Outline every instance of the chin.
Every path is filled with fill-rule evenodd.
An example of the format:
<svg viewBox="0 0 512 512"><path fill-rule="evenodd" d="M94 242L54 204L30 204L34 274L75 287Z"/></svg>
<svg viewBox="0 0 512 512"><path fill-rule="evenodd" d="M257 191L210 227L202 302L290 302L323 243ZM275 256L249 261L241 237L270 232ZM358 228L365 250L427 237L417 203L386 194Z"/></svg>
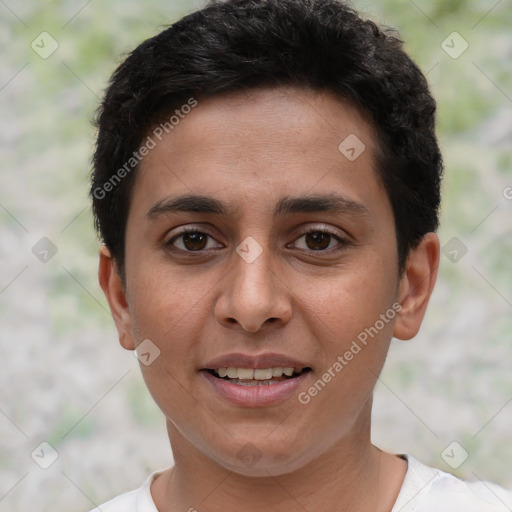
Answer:
<svg viewBox="0 0 512 512"><path fill-rule="evenodd" d="M244 440L236 444L236 451L232 451L235 446L231 445L229 455L225 454L220 454L217 447L216 453L214 457L220 465L232 472L240 475L252 477L264 477L285 475L297 471L307 464L307 455L299 451L297 445L289 441L285 442L279 440L272 443L267 439L262 438L253 442Z"/></svg>

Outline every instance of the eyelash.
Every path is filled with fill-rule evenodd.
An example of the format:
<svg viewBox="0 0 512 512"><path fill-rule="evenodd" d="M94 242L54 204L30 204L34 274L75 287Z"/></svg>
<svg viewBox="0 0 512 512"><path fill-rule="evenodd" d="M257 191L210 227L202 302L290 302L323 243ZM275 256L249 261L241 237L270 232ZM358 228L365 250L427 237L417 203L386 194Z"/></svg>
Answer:
<svg viewBox="0 0 512 512"><path fill-rule="evenodd" d="M317 253L328 253L338 251L349 245L350 245L349 241L330 231L325 229L320 229L316 228L305 232L299 237L295 241L299 240L309 234L318 233L329 235L339 243L335 248L315 250L311 249L300 249L308 252ZM184 236L191 234L202 234L213 239L213 237L207 233L197 228L190 228L184 230L163 243L167 249L172 247L173 251L188 253L193 254L193 253L204 254L204 253L213 250L211 249L203 249L195 251L177 248L173 246L174 242Z"/></svg>
<svg viewBox="0 0 512 512"><path fill-rule="evenodd" d="M349 244L348 240L339 236L339 235L327 229L315 228L316 229L311 229L305 232L295 240L295 243L309 234L318 233L328 235L339 243L335 246L328 249L321 249L317 250L309 249L299 249L310 253L321 254L321 253L328 254L335 252L340 251L346 248ZM328 245L330 245L332 241L331 239Z"/></svg>
<svg viewBox="0 0 512 512"><path fill-rule="evenodd" d="M213 237L207 233L199 229L195 228L188 228L190 229L185 229L178 234L174 236L163 244L169 248L173 245L174 241L186 235L193 234L197 233L205 235L213 239ZM203 253L209 250L203 249L199 251L192 251L176 248L174 246L172 250L190 253Z"/></svg>

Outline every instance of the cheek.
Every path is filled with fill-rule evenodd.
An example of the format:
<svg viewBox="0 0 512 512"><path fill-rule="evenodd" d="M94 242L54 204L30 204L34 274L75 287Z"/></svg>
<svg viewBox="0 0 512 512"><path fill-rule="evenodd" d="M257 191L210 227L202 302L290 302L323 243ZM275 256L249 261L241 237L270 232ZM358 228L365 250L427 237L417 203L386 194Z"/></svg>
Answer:
<svg viewBox="0 0 512 512"><path fill-rule="evenodd" d="M322 341L324 366L318 369L315 382L304 397L304 402L309 401L327 424L338 424L340 413L344 417L345 427L349 428L360 407L369 400L377 378L383 366L390 343L396 313L393 308L395 280L384 272L384 267L374 265L339 276L335 279L325 281L323 291L320 285L308 293L308 317L311 321L310 327L314 332L315 338Z"/></svg>
<svg viewBox="0 0 512 512"><path fill-rule="evenodd" d="M317 340L325 340L329 352L341 350L367 328L371 327L379 320L380 316L392 308L396 281L390 278L389 268L385 273L383 266L370 264L335 275L327 276L321 280L317 280L315 286L306 286L307 293L303 293L301 301L304 315L315 324L319 330ZM378 326L383 335L390 334L392 323L389 318L383 327L379 321Z"/></svg>
<svg viewBox="0 0 512 512"><path fill-rule="evenodd" d="M170 272L168 268L162 268L152 264L150 269L138 268L132 272L132 285L129 289L131 298L130 307L134 332L138 338L152 338L164 345L181 340L193 337L207 314L205 303L207 299L207 291L212 287L203 279L198 279L182 272Z"/></svg>
<svg viewBox="0 0 512 512"><path fill-rule="evenodd" d="M132 272L133 279L132 294L133 299L130 304L133 332L137 342L148 339L157 347L158 355L150 365L140 364L141 371L147 387L154 400L166 417L180 417L182 411L190 410L196 404L191 394L182 390L191 388L191 380L195 374L196 366L194 356L197 352L205 311L204 294L191 285L190 278L186 287L183 283L183 276L172 275L156 266L151 266L151 272L142 269Z"/></svg>

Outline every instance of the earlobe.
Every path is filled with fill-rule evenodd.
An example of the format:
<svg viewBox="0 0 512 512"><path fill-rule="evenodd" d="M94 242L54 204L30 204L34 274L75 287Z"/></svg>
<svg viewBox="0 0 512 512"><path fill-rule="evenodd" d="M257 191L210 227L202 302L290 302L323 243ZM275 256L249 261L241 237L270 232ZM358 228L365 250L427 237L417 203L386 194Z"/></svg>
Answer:
<svg viewBox="0 0 512 512"><path fill-rule="evenodd" d="M402 340L408 340L414 337L418 332L425 314L427 306L437 278L440 254L439 237L434 233L427 233L417 247L411 251L407 261L406 268L399 283L398 300L401 304L402 308L397 317L394 327L393 336Z"/></svg>
<svg viewBox="0 0 512 512"><path fill-rule="evenodd" d="M120 344L127 350L135 350L135 345L131 321L131 316L126 296L126 292L116 264L110 253L109 249L103 245L100 250L100 257L98 273L98 280L108 302L118 333Z"/></svg>

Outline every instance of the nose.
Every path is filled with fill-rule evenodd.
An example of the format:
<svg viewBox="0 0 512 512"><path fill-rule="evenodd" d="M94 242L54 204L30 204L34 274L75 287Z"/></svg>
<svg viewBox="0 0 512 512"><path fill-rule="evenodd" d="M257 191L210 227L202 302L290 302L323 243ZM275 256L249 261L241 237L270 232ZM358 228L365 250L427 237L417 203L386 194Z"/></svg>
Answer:
<svg viewBox="0 0 512 512"><path fill-rule="evenodd" d="M272 262L270 256L269 250L265 249L254 261L247 261L234 252L234 265L221 283L222 289L215 306L215 314L217 321L226 326L231 327L236 324L242 327L246 331L254 333L260 330L266 324L273 323L283 325L289 321L292 315L291 292L287 285L271 266Z"/></svg>

